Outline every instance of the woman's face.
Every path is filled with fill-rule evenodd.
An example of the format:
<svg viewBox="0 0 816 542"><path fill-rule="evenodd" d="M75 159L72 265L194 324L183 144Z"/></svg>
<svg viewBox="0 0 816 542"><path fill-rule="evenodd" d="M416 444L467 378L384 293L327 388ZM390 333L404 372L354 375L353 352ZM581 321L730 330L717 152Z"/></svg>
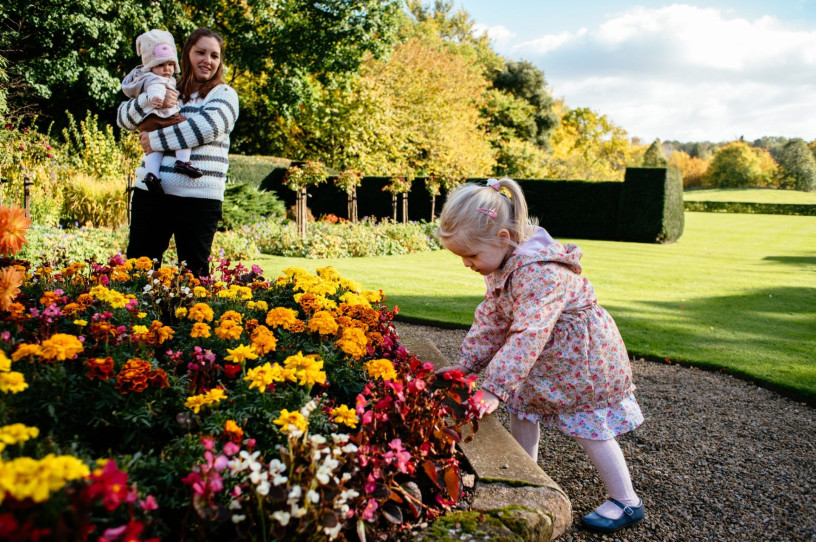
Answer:
<svg viewBox="0 0 816 542"><path fill-rule="evenodd" d="M214 38L209 36L202 36L190 50L189 55L190 64L192 68L195 81L199 83L204 83L210 80L215 74L221 62L221 48L218 41Z"/></svg>

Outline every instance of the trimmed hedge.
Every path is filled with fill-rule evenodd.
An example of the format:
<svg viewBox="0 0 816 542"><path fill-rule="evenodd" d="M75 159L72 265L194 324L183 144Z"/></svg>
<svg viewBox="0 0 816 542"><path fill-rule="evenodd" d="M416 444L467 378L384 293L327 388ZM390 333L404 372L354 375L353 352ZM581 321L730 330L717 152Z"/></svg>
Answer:
<svg viewBox="0 0 816 542"><path fill-rule="evenodd" d="M263 189L263 185L268 182L268 178L279 174L281 178L293 161L287 159L263 156L248 156L231 154L229 157L229 163L228 178L230 182L241 184L249 184L257 188Z"/></svg>
<svg viewBox="0 0 816 542"><path fill-rule="evenodd" d="M617 235L619 239L629 241L668 243L676 241L682 234L684 225L683 188L680 171L673 168L627 168L620 199L617 226Z"/></svg>
<svg viewBox="0 0 816 542"><path fill-rule="evenodd" d="M734 213L759 214L793 215L816 216L816 205L810 204L790 204L747 202L694 201L685 201L684 204L685 211Z"/></svg>
<svg viewBox="0 0 816 542"><path fill-rule="evenodd" d="M555 236L594 239L668 243L678 239L683 230L682 180L678 170L662 168L628 168L624 182L594 182L579 180L518 180L526 196L531 215L539 218L539 223ZM364 177L357 193L358 217L388 218L392 217L392 195L383 189L389 182L389 177ZM347 213L347 194L330 183L307 187L308 206L314 217L329 214L345 217ZM424 186L424 177L413 180L412 190L408 195L408 218L413 221L430 220L431 198ZM261 189L275 191L288 208L295 204L295 192L283 185L284 170L276 171L266 177ZM435 211L438 216L446 197L445 189L437 198ZM401 196L398 196L398 218L401 219ZM484 181L484 178L473 178L468 181Z"/></svg>

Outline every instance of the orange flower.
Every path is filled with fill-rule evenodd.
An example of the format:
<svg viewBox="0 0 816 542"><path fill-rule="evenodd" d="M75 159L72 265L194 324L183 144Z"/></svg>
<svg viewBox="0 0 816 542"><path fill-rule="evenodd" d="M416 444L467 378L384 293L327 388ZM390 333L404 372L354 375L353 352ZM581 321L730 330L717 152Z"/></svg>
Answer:
<svg viewBox="0 0 816 542"><path fill-rule="evenodd" d="M13 203L11 206L0 206L0 253L8 255L15 254L21 249L23 244L27 244L25 237L25 233L31 224L31 220L25 216L25 211Z"/></svg>
<svg viewBox="0 0 816 542"><path fill-rule="evenodd" d="M23 273L13 267L6 267L0 270L0 309L5 310L9 309L13 301L19 293L24 277Z"/></svg>

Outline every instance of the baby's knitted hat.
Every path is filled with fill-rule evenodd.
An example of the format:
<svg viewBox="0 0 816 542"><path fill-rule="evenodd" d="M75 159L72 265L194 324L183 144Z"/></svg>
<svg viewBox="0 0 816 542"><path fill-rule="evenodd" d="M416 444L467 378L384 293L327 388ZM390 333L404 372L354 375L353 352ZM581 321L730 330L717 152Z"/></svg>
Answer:
<svg viewBox="0 0 816 542"><path fill-rule="evenodd" d="M157 29L153 29L140 35L136 40L136 54L141 55L143 64L142 71L147 73L151 68L169 61L173 61L175 66L174 73L180 72L175 43L173 37L169 32Z"/></svg>

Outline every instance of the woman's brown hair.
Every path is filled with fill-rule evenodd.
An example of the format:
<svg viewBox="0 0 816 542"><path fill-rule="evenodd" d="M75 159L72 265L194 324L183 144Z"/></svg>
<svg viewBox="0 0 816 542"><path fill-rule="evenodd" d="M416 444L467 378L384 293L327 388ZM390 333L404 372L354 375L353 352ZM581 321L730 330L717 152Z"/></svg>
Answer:
<svg viewBox="0 0 816 542"><path fill-rule="evenodd" d="M179 99L182 101L188 101L193 91L194 79L192 66L189 58L191 50L202 37L211 37L218 41L221 55L219 59L219 65L214 75L207 81L201 84L198 90L198 98L204 98L216 86L223 83L223 51L224 47L222 37L217 33L207 28L197 28L188 37L183 47L181 59L181 75L177 86L180 94Z"/></svg>

